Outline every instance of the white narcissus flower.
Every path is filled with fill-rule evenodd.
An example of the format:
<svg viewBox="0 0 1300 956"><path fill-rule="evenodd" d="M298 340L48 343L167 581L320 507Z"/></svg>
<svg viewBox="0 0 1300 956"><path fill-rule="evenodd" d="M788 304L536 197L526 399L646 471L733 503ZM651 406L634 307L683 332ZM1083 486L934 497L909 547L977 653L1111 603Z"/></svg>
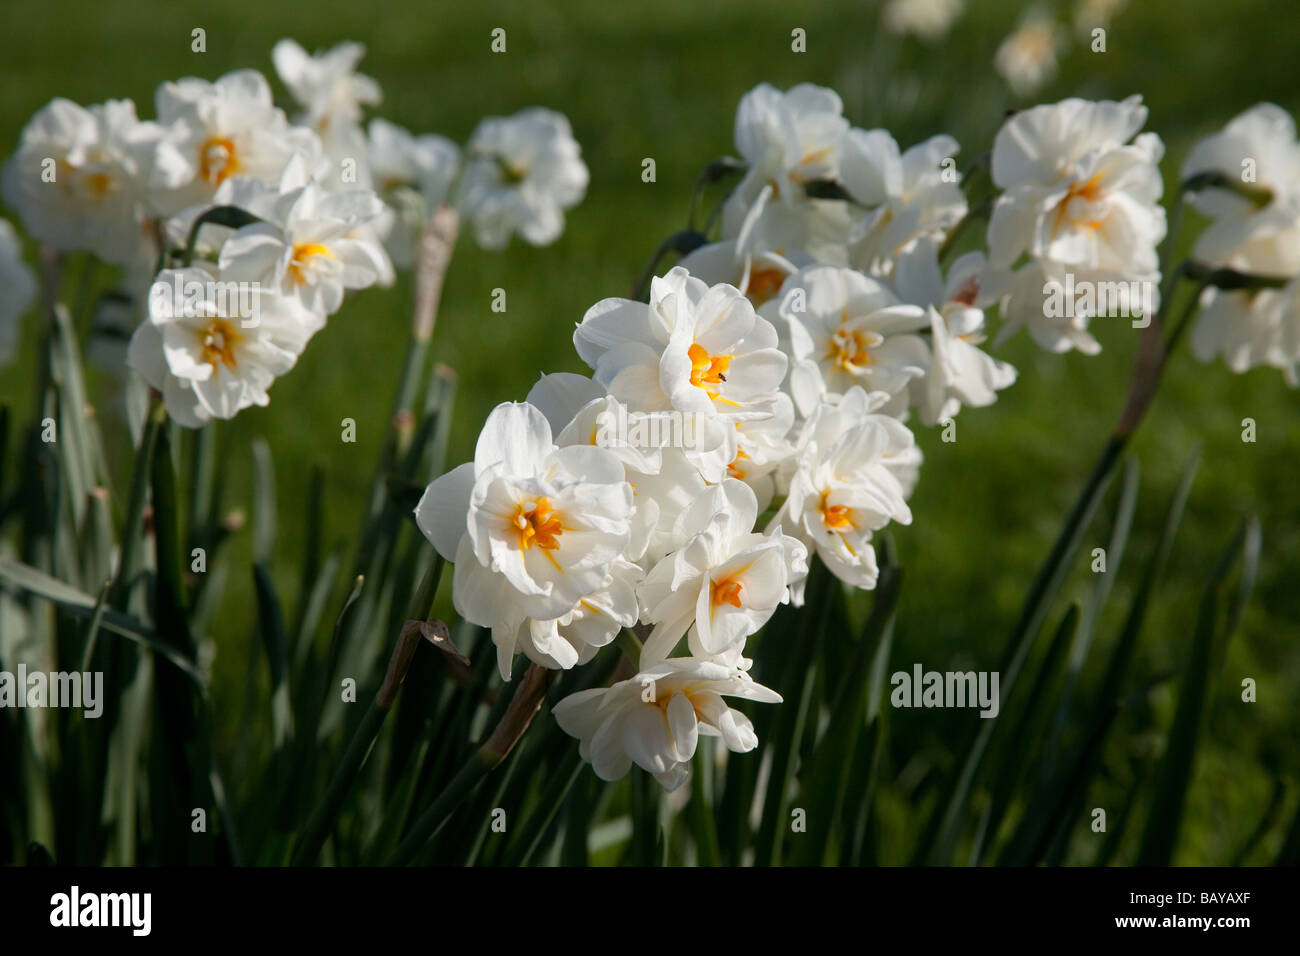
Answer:
<svg viewBox="0 0 1300 956"><path fill-rule="evenodd" d="M191 77L160 85L155 96L158 121L165 129L160 149L159 168L180 172L154 182L153 203L157 211L167 215L209 201L223 182L237 175L274 186L294 153L302 153L309 175L323 175L328 167L320 140L311 129L289 125L284 113L273 105L270 87L263 75L254 70L238 70L211 82ZM180 188L171 188L175 181L181 182Z"/></svg>
<svg viewBox="0 0 1300 956"><path fill-rule="evenodd" d="M62 98L53 100L34 115L24 129L16 151L5 166L3 197L17 212L28 233L44 245L59 251L88 250L107 263L128 266L157 256L144 215L145 186L152 176L175 183L178 169L163 162L155 170L155 157L160 131L156 124L138 121L134 105L128 100L113 100L87 109Z"/></svg>
<svg viewBox="0 0 1300 956"><path fill-rule="evenodd" d="M1100 28L1108 28L1112 19L1120 13L1127 4L1128 0L1079 0L1075 12L1075 25L1078 34L1082 37L1091 39L1093 30Z"/></svg>
<svg viewBox="0 0 1300 956"><path fill-rule="evenodd" d="M1207 287L1201 294L1200 309L1191 338L1192 351L1200 361L1208 362L1220 356L1232 372L1242 373L1254 367L1267 366L1281 369L1287 384L1295 388L1300 382L1300 278L1280 289L1236 290L1230 292Z"/></svg>
<svg viewBox="0 0 1300 956"><path fill-rule="evenodd" d="M803 544L778 529L764 534L753 531L758 512L754 491L742 481L729 479L711 487L685 510L678 520L679 535L685 543L650 569L638 592L643 609L642 620L655 626L644 644L640 663L643 669L664 660L688 631L691 653L704 658L737 649L771 617L778 605L789 602L791 589L808 575L807 552Z"/></svg>
<svg viewBox="0 0 1300 956"><path fill-rule="evenodd" d="M835 405L823 404L807 419L795 444L796 467L790 479L786 500L768 527L795 537L820 556L832 573L842 581L859 588L874 589L879 574L871 534L891 522L910 525L911 513L906 501L915 482L921 455L908 428L894 418L876 413L887 397L879 392L871 395L855 387ZM802 603L802 586L793 593L796 603Z"/></svg>
<svg viewBox="0 0 1300 956"><path fill-rule="evenodd" d="M580 691L561 700L553 710L561 729L579 740L579 752L603 781L622 779L634 763L651 774L670 792L685 781L700 735L718 737L731 752L743 753L753 750L758 743L751 721L741 712L726 705L725 696L767 703L781 703L781 695L753 681L745 672L727 664L691 658L665 660L611 686Z"/></svg>
<svg viewBox="0 0 1300 956"><path fill-rule="evenodd" d="M1062 38L1062 31L1052 17L1051 12L1038 7L1032 7L1026 11L1015 31L1002 42L995 54L994 65L1013 92L1021 96L1030 96L1054 76L1057 70L1057 50Z"/></svg>
<svg viewBox="0 0 1300 956"><path fill-rule="evenodd" d="M559 448L553 443L550 425L539 410L525 403L503 403L490 414L478 441L474 459L431 482L415 511L418 525L444 558L456 563L452 595L457 612L472 623L491 628L503 678L508 680L521 626L529 617L543 623L573 615L583 599L611 588L614 566L628 549L634 500L620 460L607 449L580 445Z"/></svg>
<svg viewBox="0 0 1300 956"><path fill-rule="evenodd" d="M700 247L681 259L678 265L709 285L727 284L735 287L750 300L755 308L759 308L774 297L787 277L799 269L792 260L777 252L741 253L737 240L726 240ZM797 254L795 258L809 264L812 260Z"/></svg>
<svg viewBox="0 0 1300 956"><path fill-rule="evenodd" d="M635 544L629 547L629 552L648 566L680 547L684 540L680 519L683 513L706 492L709 485L697 460L692 460L683 449L663 448L659 468L652 472L628 468L627 477L634 490L637 512L636 519ZM717 475L717 481L726 475L725 469ZM707 470L713 474L711 461Z"/></svg>
<svg viewBox="0 0 1300 956"><path fill-rule="evenodd" d="M801 271L787 281L779 296L762 309L762 314L780 323L783 342L787 342L791 359L790 391L800 415L808 415L824 398L834 400L854 386L902 396L912 379L923 375L929 363L928 347L917 333L931 326L927 312L917 305L905 304L882 282L850 269L818 265Z"/></svg>
<svg viewBox="0 0 1300 956"><path fill-rule="evenodd" d="M371 186L373 174L369 164L369 143L361 125L362 107L378 105L382 99L380 87L374 79L356 72L357 65L366 52L364 46L354 42L341 42L331 49L310 55L295 41L284 38L272 49L272 61L279 76L303 110L293 120L319 134L324 151L340 174L319 177L327 189Z"/></svg>
<svg viewBox="0 0 1300 956"><path fill-rule="evenodd" d="M887 131L853 129L847 137L843 152L842 177L846 190L869 211L854 223L849 254L851 264L875 275L891 276L895 261L923 237L939 239L966 215L968 207L953 160L960 148L953 136L937 135L900 153L898 144Z"/></svg>
<svg viewBox="0 0 1300 956"><path fill-rule="evenodd" d="M734 134L736 148L749 165L747 173L726 201L723 212L723 237L739 237L756 203L766 203L757 224L751 227L760 233L769 249L801 250L821 261L845 263L850 220L844 201L809 199L804 187L813 181L832 181L838 178L841 146L850 126L843 116L841 98L831 89L803 83L784 93L767 84L760 84L743 97L737 109Z"/></svg>
<svg viewBox="0 0 1300 956"><path fill-rule="evenodd" d="M239 280L272 284L284 294L298 297L309 310L330 315L341 306L345 290L364 288L379 281L392 270L381 244L362 230L383 213L383 204L372 191L364 189L330 193L312 182L281 196L274 209L263 214L264 221L241 227L222 246L219 258L222 274Z"/></svg>
<svg viewBox="0 0 1300 956"><path fill-rule="evenodd" d="M1259 203L1224 188L1207 188L1192 193L1192 203L1213 221L1199 236L1194 249L1195 258L1207 264L1260 275L1289 276L1300 274L1300 147L1293 118L1277 105L1263 102L1236 116L1223 130L1198 142L1186 159L1181 172L1184 181L1198 174L1216 173L1262 194Z"/></svg>
<svg viewBox="0 0 1300 956"><path fill-rule="evenodd" d="M590 177L566 116L540 107L532 107L507 118L489 118L482 121L472 135L465 149L466 162L457 205L473 224L479 244L488 250L504 249L516 231L531 245L548 245L560 236L564 226L564 211L582 201Z"/></svg>
<svg viewBox="0 0 1300 956"><path fill-rule="evenodd" d="M931 325L931 361L923 378L911 381L911 397L923 423L930 426L956 415L963 406L982 407L996 402L996 392L1013 384L1017 376L1015 368L988 355L979 346L986 340L986 326L980 280L985 268L984 254L975 251L957 259L951 266L945 283L938 261L934 240L924 239L896 265L895 284L903 300L927 307Z"/></svg>
<svg viewBox="0 0 1300 956"><path fill-rule="evenodd" d="M23 260L21 244L11 224L6 220L0 219L0 289L4 289L4 293L0 298L0 365L8 362L12 357L18 341L19 319L32 306L36 291L36 281L34 273Z"/></svg>
<svg viewBox="0 0 1300 956"><path fill-rule="evenodd" d="M759 405L763 415L736 422L737 443L736 454L727 467L728 477L746 482L755 493L760 511L766 509L776 491L775 475L789 460L793 452L790 436L795 417L794 405L789 395L779 391Z"/></svg>
<svg viewBox="0 0 1300 956"><path fill-rule="evenodd" d="M737 236L702 246L681 258L678 265L709 285L726 284L737 287L757 309L776 296L786 278L800 267L813 264L812 258L802 251L792 251L787 255L772 248L758 226L772 191L767 188L751 206Z"/></svg>
<svg viewBox="0 0 1300 956"><path fill-rule="evenodd" d="M258 288L247 288L232 296L230 280L202 267L160 271L149 297L147 318L135 331L128 350L128 363L155 389L162 393L169 416L184 427L197 428L214 418L228 419L247 406L269 404L267 392L274 379L292 369L317 322L296 299Z"/></svg>
<svg viewBox="0 0 1300 956"><path fill-rule="evenodd" d="M366 47L356 42L341 42L328 51L319 51L314 55L308 54L302 46L291 39L282 39L272 48L272 60L277 73L294 98L305 111L298 121L313 128L327 141L331 131L343 127L357 127L362 117L362 106L377 106L383 100L379 84L373 78L356 72L357 65L364 56Z"/></svg>
<svg viewBox="0 0 1300 956"><path fill-rule="evenodd" d="M401 187L419 192L430 210L445 200L460 164L460 150L451 140L436 134L414 135L405 129L380 118L371 119L368 127L370 162L375 188L383 196Z"/></svg>
<svg viewBox="0 0 1300 956"><path fill-rule="evenodd" d="M964 0L889 0L882 12L882 20L886 29L895 34L912 34L927 41L934 41L945 35L964 7Z"/></svg>
<svg viewBox="0 0 1300 956"><path fill-rule="evenodd" d="M1165 212L1159 204L1163 186L1158 166L1164 147L1156 133L1138 134L1148 115L1138 95L1119 102L1091 102L1073 98L1019 112L1007 120L997 134L992 155L991 176L1004 192L995 203L988 230L990 262L1001 269L1010 267L1024 254L1082 270L1100 270L1134 278L1152 278L1158 271L1157 246L1166 233Z"/></svg>
<svg viewBox="0 0 1300 956"><path fill-rule="evenodd" d="M270 220L277 218L284 196L306 186L310 180L303 154L294 154L285 167L277 183L268 183L242 176L233 176L224 180L209 200L184 209L167 219L165 226L167 240L173 249L185 249L195 221L203 214L218 206L235 206L261 219ZM215 260L224 244L235 232L235 228L207 221L198 233L195 250L197 256Z"/></svg>
<svg viewBox="0 0 1300 956"><path fill-rule="evenodd" d="M544 620L529 617L519 626L516 649L533 662L551 669L567 669L590 662L600 648L612 642L623 628L633 627L637 623L639 607L635 590L645 574L642 567L625 558L619 556L610 567L610 579L608 584L584 598L567 613L557 618Z"/></svg>
<svg viewBox="0 0 1300 956"><path fill-rule="evenodd" d="M724 285L709 286L678 266L664 276L653 278L649 304L623 299L605 299L589 309L573 335L578 353L595 372L595 379L629 407L639 411L671 410L703 417L717 416L727 423L758 414L753 405L776 392L786 372L787 360L779 348L776 330L735 287ZM722 460L724 468L734 452Z"/></svg>
<svg viewBox="0 0 1300 956"><path fill-rule="evenodd" d="M1099 317L1123 317L1142 321L1137 317L1154 314L1159 306L1159 292L1155 277L1137 279L1111 272L1084 270L1043 259L1029 261L1013 272L988 267L981 278L981 296L999 301L1003 323L993 343L999 346L1021 328L1025 328L1040 347L1056 354L1076 349L1085 355L1097 355L1102 348L1089 329L1091 319Z"/></svg>
<svg viewBox="0 0 1300 956"><path fill-rule="evenodd" d="M459 168L460 149L446 137L430 134L417 137L395 124L376 118L368 126L368 151L372 183L389 208L375 225L395 265L407 269L413 264L420 235L434 209L447 200L451 184Z"/></svg>

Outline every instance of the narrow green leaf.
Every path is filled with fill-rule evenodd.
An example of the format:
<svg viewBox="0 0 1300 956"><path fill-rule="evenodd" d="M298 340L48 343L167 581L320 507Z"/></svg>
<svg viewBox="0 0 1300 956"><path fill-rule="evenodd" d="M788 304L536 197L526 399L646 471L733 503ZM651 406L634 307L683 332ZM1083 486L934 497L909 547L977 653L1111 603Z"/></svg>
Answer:
<svg viewBox="0 0 1300 956"><path fill-rule="evenodd" d="M1004 708L1044 619L1069 570L1070 563L1103 497L1111 476L1126 443L1122 438L1112 437L1088 479L1049 555L1039 570L1008 644L1000 671L1000 691ZM918 849L918 858L945 865L951 858L961 827L971 787L999 718L982 720L960 769L948 800L940 804L936 821L926 832L933 834Z"/></svg>
<svg viewBox="0 0 1300 956"><path fill-rule="evenodd" d="M1166 866L1171 863L1186 804L1195 755L1204 719L1209 685L1209 673L1218 635L1229 636L1219 621L1219 609L1227 575L1246 550L1248 537L1258 549L1257 526L1252 519L1238 531L1212 571L1202 598L1188 662L1184 673L1176 711L1156 784L1156 791L1137 858L1138 866ZM1238 607L1250 593L1247 587L1245 594L1238 593L1236 600Z"/></svg>
<svg viewBox="0 0 1300 956"><path fill-rule="evenodd" d="M201 677L190 662L176 654L170 647L157 639L152 629L129 615L102 607L97 599L32 567L5 557L0 557L0 580L19 590L38 595L77 617L90 621L99 613L102 628L149 649L185 673L201 687Z"/></svg>

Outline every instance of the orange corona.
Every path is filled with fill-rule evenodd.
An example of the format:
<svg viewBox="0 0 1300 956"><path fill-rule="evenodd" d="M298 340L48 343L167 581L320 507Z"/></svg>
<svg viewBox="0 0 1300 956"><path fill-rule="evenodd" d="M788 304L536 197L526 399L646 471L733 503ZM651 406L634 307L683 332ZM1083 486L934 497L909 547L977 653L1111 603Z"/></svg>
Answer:
<svg viewBox="0 0 1300 956"><path fill-rule="evenodd" d="M715 386L726 382L725 374L731 364L731 356L724 355L712 356L700 345L692 343L687 352L692 364L690 383L705 390L712 397L716 397L719 390Z"/></svg>
<svg viewBox="0 0 1300 956"><path fill-rule="evenodd" d="M517 506L512 522L518 533L519 546L521 550L528 550L535 544L542 550L556 550L559 546L559 538L564 530L559 515L552 507L548 499L543 497L530 504L522 503Z"/></svg>

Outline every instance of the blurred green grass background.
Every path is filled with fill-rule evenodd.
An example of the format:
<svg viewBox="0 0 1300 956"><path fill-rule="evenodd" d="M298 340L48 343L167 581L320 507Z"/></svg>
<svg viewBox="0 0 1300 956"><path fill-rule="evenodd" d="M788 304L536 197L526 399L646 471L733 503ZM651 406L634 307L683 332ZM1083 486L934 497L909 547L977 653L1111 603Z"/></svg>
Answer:
<svg viewBox="0 0 1300 956"><path fill-rule="evenodd" d="M435 359L455 369L460 385L449 462L467 459L483 417L499 401L521 399L542 371L585 371L571 349L571 327L600 297L624 295L659 240L684 225L690 186L708 160L731 152L732 116L741 95L762 80L783 88L805 80L836 88L856 126L887 126L904 147L938 132L952 133L964 145L959 164L988 148L1006 109L1073 95L1111 99L1141 92L1167 148L1167 194L1190 143L1262 99L1300 113L1296 69L1300 7L1263 0L1142 0L1114 19L1102 54L1071 34L1058 76L1027 103L1013 98L991 68L995 49L1018 20L1021 3L974 1L944 42L878 35L876 3L671 2L640 5L603 2L364 3L321 0L307 6L230 0L222 4L53 2L7 7L0 49L0 154L8 155L28 117L56 94L87 104L127 96L150 118L154 88L164 80L254 66L272 77L269 48L286 35L314 50L350 38L368 46L361 70L379 79L386 97L377 113L416 132L438 132L463 143L480 118L540 103L569 115L591 171L590 190L555 246L493 254L461 241L447 282L434 347ZM1270 369L1239 376L1179 355L1132 450L1142 465L1142 487L1131 548L1097 641L1109 646L1186 458L1200 445L1203 459L1173 560L1143 637L1142 673L1179 665L1188 650L1198 594L1215 556L1244 514L1257 512L1265 530L1258 590L1212 688L1211 726L1198 765L1179 862L1228 859L1258 825L1277 779L1289 782L1286 807L1296 804L1300 743L1294 703L1300 695L1300 480L1300 396ZM907 574L899 615L895 667L994 669L1024 593L1123 404L1137 333L1121 320L1097 324L1101 356L1050 356L1020 336L1000 351L1021 376L993 408L964 411L953 445L929 431L917 435L928 457L913 503L915 524L895 532ZM265 435L273 450L280 493L278 578L292 594L310 466L325 467L331 545L350 548L386 423L407 336L411 287L404 277L393 290L366 290L349 302L273 390L271 405L219 426L229 460L227 502L251 510L249 441ZM239 728L247 654L259 652L246 568L252 537L246 528L234 542L235 571L216 625L215 688L220 748ZM975 718L972 712L900 711L895 716L892 760L913 779L918 801L931 770L949 767ZM0 372L0 401L30 417L37 336L29 315L18 359ZM1106 797L1119 806L1130 782L1126 767L1152 761L1151 751L1111 753ZM112 376L97 374L97 396L107 428L115 418ZM1167 728L1175 693L1158 692L1151 726ZM1243 677L1258 681L1259 703L1240 703ZM507 29L508 52L490 53L490 30ZM1250 416L1259 426L1255 445L1241 442L1241 421ZM1066 594L1083 595L1090 576L1082 563ZM340 442L341 419L357 420L357 443ZM196 26L207 32L207 52L192 53L190 36ZM807 31L807 53L790 51L795 26ZM657 183L640 180L644 157L656 159ZM507 290L507 312L490 311L495 288ZM1269 859L1276 834L1246 860ZM130 459L118 449L119 489ZM1103 520L1085 549L1104 544Z"/></svg>

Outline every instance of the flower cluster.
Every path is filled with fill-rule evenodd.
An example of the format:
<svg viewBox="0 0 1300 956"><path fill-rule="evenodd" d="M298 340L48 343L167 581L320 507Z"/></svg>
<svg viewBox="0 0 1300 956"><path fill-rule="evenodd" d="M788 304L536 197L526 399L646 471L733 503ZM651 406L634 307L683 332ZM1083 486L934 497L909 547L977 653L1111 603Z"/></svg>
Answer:
<svg viewBox="0 0 1300 956"><path fill-rule="evenodd" d="M586 663L626 630L639 672L623 681L566 697L554 713L601 778L618 779L635 763L671 789L683 781L701 733L720 737L733 752L757 746L751 723L721 699L779 700L749 677L746 644L782 603L802 604L811 562L818 560L844 585L871 590L879 575L872 535L889 525L911 523L908 501L923 461L908 420L947 425L963 406L987 406L1017 378L1015 369L985 352L986 308L999 306L1002 338L1022 327L1047 351L1099 352L1088 321L1118 308L1148 321L1156 309L1165 221L1159 163L1164 149L1138 96L1120 102L1071 99L1010 115L986 160L995 191L987 204L987 247L944 263L959 227L973 215L953 158L960 146L942 134L903 151L888 131L852 128L834 91L806 84L784 92L762 84L741 99L734 127L743 176L721 207L721 236L697 241L676 267L651 279L646 300L606 299L592 305L575 329L573 345L592 375L545 374L522 402L498 405L480 435L474 459L430 483L415 513L421 530L455 568L453 596L457 613L492 632L502 678L509 680L517 653L541 667L567 669ZM1215 222L1200 243L1210 262L1295 276L1299 154L1289 117L1261 106L1197 148L1187 172L1235 170L1243 150L1260 157L1260 184L1246 195L1208 191L1198 198ZM1295 332L1276 313L1296 309L1295 282L1267 297L1243 297L1239 305L1260 313L1251 321L1227 316L1232 298L1214 297L1197 337L1204 344L1225 323L1252 341L1231 345L1233 361L1281 364L1293 375ZM1098 287L1119 290L1109 303L1088 293Z"/></svg>
<svg viewBox="0 0 1300 956"><path fill-rule="evenodd" d="M782 603L800 604L813 555L847 585L874 588L878 574L872 535L892 522L905 523L922 456L904 419L914 407L927 425L948 418L964 404L987 405L1016 373L980 350L985 317L974 301L982 260L962 259L943 277L938 248L967 208L950 160L958 145L943 136L903 151L886 131L852 129L834 92L805 84L783 93L764 84L742 99L735 136L747 170L722 211L722 234L649 283L648 300L606 299L591 307L574 330L574 347L592 375L544 375L522 403L497 406L480 436L474 459L430 483L416 511L419 527L455 569L453 597L459 615L491 630L503 679L509 679L516 653L543 667L567 669L587 662L626 629L641 639L637 674L615 685L571 695L555 711L600 776L614 780L635 763L671 789L683 780L700 734L718 736L734 752L757 746L751 723L722 699L780 700L749 677L745 646Z"/></svg>
<svg viewBox="0 0 1300 956"><path fill-rule="evenodd" d="M394 267L410 267L417 239L437 206L452 203L473 224L482 247L501 249L516 232L533 245L552 243L563 229L563 211L583 199L588 174L565 117L534 107L509 118L486 118L471 137L463 169L459 147L439 135L418 136L376 117L363 129L363 109L381 103L377 81L356 71L364 47L348 42L312 56L292 40L281 40L272 51L274 67L299 107L292 119L275 105L267 78L255 70L237 70L211 82L193 77L162 84L156 92L156 120L140 120L131 101L112 101L88 108L57 98L32 117L4 174L4 194L34 238L58 252L86 251L123 270L143 317L131 338L127 363L164 397L170 417L189 428L232 415L250 405L266 405L271 382L292 368L309 340L342 305L346 292L393 283ZM0 314L1 345L16 336L14 317ZM152 274L148 296L137 295Z"/></svg>
<svg viewBox="0 0 1300 956"><path fill-rule="evenodd" d="M1220 356L1235 373L1264 365L1282 370L1289 386L1300 385L1300 147L1293 118L1274 104L1259 104L1236 117L1221 131L1201 140L1187 157L1182 170L1183 181L1198 185L1191 197L1196 208L1211 220L1194 247L1194 258L1208 267L1231 269L1244 275L1271 278L1278 287L1222 290L1209 286L1202 293L1198 320L1191 341L1193 352L1203 362Z"/></svg>

